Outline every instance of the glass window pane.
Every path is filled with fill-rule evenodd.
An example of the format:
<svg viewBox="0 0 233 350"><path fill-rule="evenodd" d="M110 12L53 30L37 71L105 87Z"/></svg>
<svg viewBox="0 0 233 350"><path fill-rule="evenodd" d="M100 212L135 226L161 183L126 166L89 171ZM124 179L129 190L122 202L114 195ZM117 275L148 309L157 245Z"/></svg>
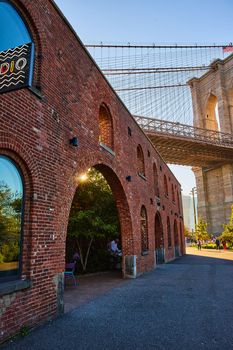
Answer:
<svg viewBox="0 0 233 350"><path fill-rule="evenodd" d="M21 233L21 221L23 201L23 186L21 177L15 165L6 157L0 155L0 277L16 276L19 272L20 251Z"/></svg>
<svg viewBox="0 0 233 350"><path fill-rule="evenodd" d="M32 41L29 33L23 21L15 9L6 1L0 1L0 51L4 51L8 49L28 43Z"/></svg>

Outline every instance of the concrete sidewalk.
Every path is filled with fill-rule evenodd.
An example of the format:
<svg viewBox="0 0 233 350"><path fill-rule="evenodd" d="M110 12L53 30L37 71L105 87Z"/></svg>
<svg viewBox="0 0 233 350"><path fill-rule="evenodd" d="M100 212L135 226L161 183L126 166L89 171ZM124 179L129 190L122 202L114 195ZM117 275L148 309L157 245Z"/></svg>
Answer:
<svg viewBox="0 0 233 350"><path fill-rule="evenodd" d="M233 350L233 305L232 301L233 279L233 252L229 259L220 259L218 251L210 257L205 256L206 252L196 254L194 250L187 255L171 263L160 266L152 272L148 273L137 279L128 281L91 301L66 314L62 317L36 330L26 337L3 347L4 350L56 350L117 349L127 350L132 349L175 350L210 349Z"/></svg>

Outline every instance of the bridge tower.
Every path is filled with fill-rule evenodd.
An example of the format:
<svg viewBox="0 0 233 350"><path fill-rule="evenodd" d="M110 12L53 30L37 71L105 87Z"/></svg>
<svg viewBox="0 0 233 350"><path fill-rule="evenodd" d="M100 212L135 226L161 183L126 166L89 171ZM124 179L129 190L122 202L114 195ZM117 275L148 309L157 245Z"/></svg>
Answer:
<svg viewBox="0 0 233 350"><path fill-rule="evenodd" d="M226 59L222 60L218 59L213 62L209 71L199 78L193 78L188 82L191 88L194 116L194 126L227 133L233 133L233 55L229 55ZM222 224L229 220L231 209L233 202L233 163L223 161L213 167L192 167L196 178L198 201L198 215L208 222L208 229L210 233L219 234L223 229Z"/></svg>

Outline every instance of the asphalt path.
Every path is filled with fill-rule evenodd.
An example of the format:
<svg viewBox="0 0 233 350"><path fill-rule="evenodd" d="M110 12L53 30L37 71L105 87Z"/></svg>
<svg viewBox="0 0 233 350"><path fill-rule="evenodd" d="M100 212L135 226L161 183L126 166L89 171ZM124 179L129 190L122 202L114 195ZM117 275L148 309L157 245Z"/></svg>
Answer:
<svg viewBox="0 0 233 350"><path fill-rule="evenodd" d="M16 340L3 346L3 350L64 350L123 349L188 350L210 349L233 350L233 253L213 252L199 252L189 249L189 254L170 263L158 266L155 270L140 277L135 280L131 280L80 307L49 323L35 330L29 335L24 338Z"/></svg>

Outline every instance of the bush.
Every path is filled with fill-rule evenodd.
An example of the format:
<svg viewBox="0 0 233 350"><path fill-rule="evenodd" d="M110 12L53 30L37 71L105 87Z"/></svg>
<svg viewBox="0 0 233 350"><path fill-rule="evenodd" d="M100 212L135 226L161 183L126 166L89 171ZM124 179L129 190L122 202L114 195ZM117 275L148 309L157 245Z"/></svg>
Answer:
<svg viewBox="0 0 233 350"><path fill-rule="evenodd" d="M216 244L214 243L205 243L207 244L203 244L202 247L204 249L216 249ZM223 249L223 247L224 246L220 245L220 249Z"/></svg>

